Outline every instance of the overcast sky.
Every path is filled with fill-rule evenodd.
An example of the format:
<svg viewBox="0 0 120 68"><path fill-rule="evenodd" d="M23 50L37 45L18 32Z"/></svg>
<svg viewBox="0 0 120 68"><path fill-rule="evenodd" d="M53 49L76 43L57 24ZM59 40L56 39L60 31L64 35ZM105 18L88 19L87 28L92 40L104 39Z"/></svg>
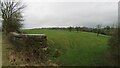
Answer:
<svg viewBox="0 0 120 68"><path fill-rule="evenodd" d="M94 27L99 24L103 25L112 25L112 24L117 22L118 14L118 4L117 0L26 0L22 1L28 6L24 9L24 27L22 28L30 28L45 27L62 26L83 26Z"/></svg>

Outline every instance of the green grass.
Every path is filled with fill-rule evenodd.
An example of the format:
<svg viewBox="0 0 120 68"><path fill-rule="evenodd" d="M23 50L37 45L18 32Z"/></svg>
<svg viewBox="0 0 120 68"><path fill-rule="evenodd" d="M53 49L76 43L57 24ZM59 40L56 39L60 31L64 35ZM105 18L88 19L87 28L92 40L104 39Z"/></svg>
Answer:
<svg viewBox="0 0 120 68"><path fill-rule="evenodd" d="M58 30L23 30L23 32L34 34L47 34L48 38L48 46L49 46L51 51L50 52L52 61L60 65L74 66L75 65L79 66L83 66L100 65L103 61L105 59L103 59L108 46L107 47L107 42L109 38L110 37L102 35L98 36L97 37L95 33L85 32L77 32L73 31L73 32ZM63 54L56 58L54 57L53 56L55 52L55 49L57 49L62 52L62 53Z"/></svg>

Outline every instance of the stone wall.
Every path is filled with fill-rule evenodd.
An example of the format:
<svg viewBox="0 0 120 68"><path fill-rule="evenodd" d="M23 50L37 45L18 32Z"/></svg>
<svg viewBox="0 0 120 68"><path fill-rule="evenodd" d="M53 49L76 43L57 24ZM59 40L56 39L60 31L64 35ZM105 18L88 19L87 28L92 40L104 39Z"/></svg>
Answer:
<svg viewBox="0 0 120 68"><path fill-rule="evenodd" d="M20 60L18 60L22 63L27 64L32 63L34 66L34 62L35 64L39 64L41 65L40 63L42 63L42 65L48 65L46 62L50 59L48 59L49 50L48 52L47 41L47 35L43 34L20 34L13 32L11 32L8 37L8 38L12 44L11 49L12 47L12 52L15 52L10 54L13 55L13 54L18 56ZM11 62L13 62L17 61L17 59L12 59Z"/></svg>

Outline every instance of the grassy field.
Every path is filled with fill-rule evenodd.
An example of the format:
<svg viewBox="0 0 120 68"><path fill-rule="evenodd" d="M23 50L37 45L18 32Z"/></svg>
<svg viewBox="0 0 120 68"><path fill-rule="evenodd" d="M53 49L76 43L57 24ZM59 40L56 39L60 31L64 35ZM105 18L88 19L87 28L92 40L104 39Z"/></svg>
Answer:
<svg viewBox="0 0 120 68"><path fill-rule="evenodd" d="M50 57L54 63L56 63L60 65L75 66L73 65L77 66L76 65L80 66L99 65L102 63L103 63L105 53L107 50L107 42L109 38L110 37L102 35L98 36L97 37L95 33L81 32L74 32L76 31L72 32L59 30L24 30L23 32L34 34L47 34L48 38L48 45L51 51L50 52ZM55 51L56 49L60 51L61 53L61 55L60 56L56 58L57 57L53 57L55 53Z"/></svg>

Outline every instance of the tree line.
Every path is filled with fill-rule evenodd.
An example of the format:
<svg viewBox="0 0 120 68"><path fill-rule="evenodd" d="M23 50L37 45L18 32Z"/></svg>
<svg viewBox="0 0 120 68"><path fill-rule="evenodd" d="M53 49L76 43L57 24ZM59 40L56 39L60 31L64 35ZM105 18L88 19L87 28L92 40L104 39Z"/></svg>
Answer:
<svg viewBox="0 0 120 68"><path fill-rule="evenodd" d="M97 33L97 37L99 34L107 35L111 35L112 34L112 30L115 28L110 26L101 27L101 25L97 25L95 28L85 27L77 27L79 26L73 27L72 26L66 27L53 27L49 28L51 27L41 28L33 28L33 30L45 29L52 30L64 30L72 32L73 31L79 32L80 31L90 32Z"/></svg>

